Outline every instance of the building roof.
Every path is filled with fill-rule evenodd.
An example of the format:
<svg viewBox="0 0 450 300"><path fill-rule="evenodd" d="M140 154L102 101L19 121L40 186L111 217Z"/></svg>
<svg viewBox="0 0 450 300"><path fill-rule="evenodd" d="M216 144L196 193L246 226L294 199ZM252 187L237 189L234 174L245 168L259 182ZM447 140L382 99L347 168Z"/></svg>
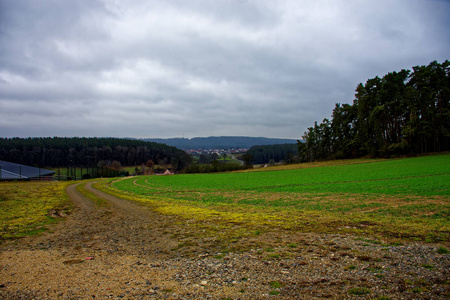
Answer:
<svg viewBox="0 0 450 300"><path fill-rule="evenodd" d="M44 176L52 176L55 172L50 170L39 168L24 165L20 164L3 161L0 160L0 179L10 179L8 180L23 179L36 178Z"/></svg>
<svg viewBox="0 0 450 300"><path fill-rule="evenodd" d="M0 179L5 180L16 180L25 179L29 179L29 178L24 176L20 176L20 174L13 173L3 169L0 169Z"/></svg>

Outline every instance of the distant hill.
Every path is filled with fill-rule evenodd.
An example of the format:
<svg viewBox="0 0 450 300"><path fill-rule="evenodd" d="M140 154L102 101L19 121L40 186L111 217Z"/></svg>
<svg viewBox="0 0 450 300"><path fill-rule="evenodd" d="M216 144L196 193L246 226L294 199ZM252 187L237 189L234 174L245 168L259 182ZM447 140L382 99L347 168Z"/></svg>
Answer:
<svg viewBox="0 0 450 300"><path fill-rule="evenodd" d="M298 143L296 139L283 139L275 138L255 137L229 136L221 136L219 137L197 137L189 139L185 138L174 138L162 139L154 138L142 139L146 141L161 143L181 149L232 149L241 148L248 149L256 145L292 144Z"/></svg>

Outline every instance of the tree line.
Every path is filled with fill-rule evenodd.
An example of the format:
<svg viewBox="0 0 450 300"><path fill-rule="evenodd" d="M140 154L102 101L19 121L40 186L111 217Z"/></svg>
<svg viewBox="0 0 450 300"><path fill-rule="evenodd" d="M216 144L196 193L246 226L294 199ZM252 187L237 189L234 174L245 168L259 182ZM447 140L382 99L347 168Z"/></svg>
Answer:
<svg viewBox="0 0 450 300"><path fill-rule="evenodd" d="M216 160L214 160L209 163L200 163L192 164L185 169L186 174L187 173L205 173L224 172L228 172L247 169L250 167L246 165L241 165L241 164L237 162L223 161L223 162Z"/></svg>
<svg viewBox="0 0 450 300"><path fill-rule="evenodd" d="M288 163L296 158L298 154L298 146L294 143L295 144L289 144L265 145L252 146L246 153L251 156L251 160L253 164L261 164L266 163L272 160L275 162L279 162L284 161Z"/></svg>
<svg viewBox="0 0 450 300"><path fill-rule="evenodd" d="M308 128L303 137L305 143L298 141L299 158L303 161L349 158L366 156L377 157L385 157L446 151L450 150L450 63L447 59L444 63L432 62L427 66L416 66L409 70L403 70L389 73L381 78L377 77L370 79L364 84L360 83L357 87L353 104L336 104L330 120L325 118L319 125L316 121L314 126Z"/></svg>
<svg viewBox="0 0 450 300"><path fill-rule="evenodd" d="M185 168L191 161L191 156L179 149L162 144L137 140L113 138L73 138L50 137L46 138L0 138L0 160L8 161L38 167L62 167L71 166L75 167L79 166L88 167L97 166L100 162L104 165L116 161L123 165L140 165L147 162L150 159L159 164L171 164L174 170L179 170Z"/></svg>

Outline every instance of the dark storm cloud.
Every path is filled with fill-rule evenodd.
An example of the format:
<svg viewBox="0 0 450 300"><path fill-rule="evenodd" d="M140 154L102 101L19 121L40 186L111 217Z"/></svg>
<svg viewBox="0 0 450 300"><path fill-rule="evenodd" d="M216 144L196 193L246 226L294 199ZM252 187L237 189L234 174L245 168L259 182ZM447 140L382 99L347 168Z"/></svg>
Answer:
<svg viewBox="0 0 450 300"><path fill-rule="evenodd" d="M447 1L228 1L49 1L0 1L0 136L120 136L151 137L241 135L300 138L306 128L330 115L335 103L351 103L356 85L378 75L382 76L388 72L448 59L450 41L447 17L450 5Z"/></svg>

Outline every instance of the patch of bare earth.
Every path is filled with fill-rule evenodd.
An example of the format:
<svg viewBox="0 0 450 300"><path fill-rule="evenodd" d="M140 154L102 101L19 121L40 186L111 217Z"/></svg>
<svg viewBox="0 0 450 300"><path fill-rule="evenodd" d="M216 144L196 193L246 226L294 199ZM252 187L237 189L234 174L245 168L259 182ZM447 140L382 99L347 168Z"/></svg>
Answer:
<svg viewBox="0 0 450 300"><path fill-rule="evenodd" d="M231 242L228 249L243 249L238 252L224 252L211 236L202 235L200 227L191 226L189 221L159 214L146 207L99 192L87 185L89 190L107 201L108 205L98 207L75 190L75 186L70 186L67 191L76 208L71 215L53 227L44 235L5 242L0 247L0 299L77 299L109 298L142 299L291 299L331 298L384 299L447 299L450 295L449 284L450 256L436 252L438 245L413 243L394 246L387 246L351 236L309 234L286 231L269 232L249 235Z"/></svg>

